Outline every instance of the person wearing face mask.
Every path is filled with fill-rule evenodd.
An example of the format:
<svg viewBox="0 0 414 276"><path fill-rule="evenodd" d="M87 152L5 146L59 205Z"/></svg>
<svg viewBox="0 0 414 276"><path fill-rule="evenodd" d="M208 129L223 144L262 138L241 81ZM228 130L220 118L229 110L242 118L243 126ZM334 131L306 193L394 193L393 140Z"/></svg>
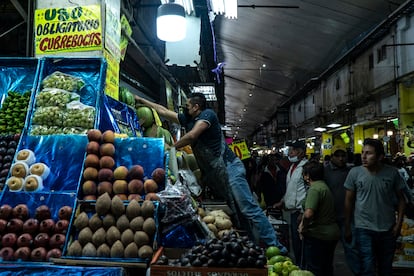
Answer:
<svg viewBox="0 0 414 276"><path fill-rule="evenodd" d="M288 158L291 163L286 179L286 191L284 196L280 202L275 205L275 207L279 208L283 207L290 217L290 231L294 256L296 264L301 265L302 257L302 243L297 230L301 219L302 202L305 198L306 194L306 189L302 174L303 167L308 161L306 157L306 146L304 141L297 141L286 143L289 147Z"/></svg>
<svg viewBox="0 0 414 276"><path fill-rule="evenodd" d="M168 109L161 105L149 101L135 95L136 101L156 110L159 115L173 122L178 123L186 129L186 133L173 145L177 148L181 148L190 144L196 159L199 167L202 173L202 182L208 186L215 199L225 200L233 212L232 221L246 230L252 240L260 245L269 246L278 246L282 253L287 253L287 249L279 242L275 231L257 202L253 197L246 178L246 171L242 162L231 150L226 143L221 128L218 118L213 110L206 108L206 99L203 93L190 93L188 97L185 108L183 113L177 113Z"/></svg>

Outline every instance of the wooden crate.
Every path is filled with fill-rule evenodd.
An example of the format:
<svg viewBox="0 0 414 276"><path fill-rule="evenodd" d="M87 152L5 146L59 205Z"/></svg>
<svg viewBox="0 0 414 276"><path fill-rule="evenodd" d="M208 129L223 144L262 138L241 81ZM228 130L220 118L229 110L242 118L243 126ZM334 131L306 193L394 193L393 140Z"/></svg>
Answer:
<svg viewBox="0 0 414 276"><path fill-rule="evenodd" d="M150 275L153 276L176 275L195 275L200 276L223 275L232 275L255 276L268 276L268 269L264 267L265 268L245 268L231 267L227 268L223 267L185 267L166 265L157 265L156 262L161 255L164 254L170 258L178 258L184 250L180 249L175 250L170 248L165 249L161 247L155 254L150 266Z"/></svg>

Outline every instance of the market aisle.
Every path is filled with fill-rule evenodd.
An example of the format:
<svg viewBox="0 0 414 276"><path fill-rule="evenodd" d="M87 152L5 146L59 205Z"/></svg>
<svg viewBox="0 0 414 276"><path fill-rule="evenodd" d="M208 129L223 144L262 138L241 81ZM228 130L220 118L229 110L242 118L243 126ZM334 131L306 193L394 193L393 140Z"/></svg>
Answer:
<svg viewBox="0 0 414 276"><path fill-rule="evenodd" d="M338 242L335 252L334 261L334 275L337 276L348 276L352 275L352 274L347 265L346 262L343 249L342 244L341 242Z"/></svg>

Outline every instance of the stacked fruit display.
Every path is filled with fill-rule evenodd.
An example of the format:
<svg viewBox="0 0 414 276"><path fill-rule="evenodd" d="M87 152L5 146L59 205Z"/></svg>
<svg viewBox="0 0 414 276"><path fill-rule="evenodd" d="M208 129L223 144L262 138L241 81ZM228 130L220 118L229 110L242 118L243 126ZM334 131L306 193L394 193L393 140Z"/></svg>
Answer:
<svg viewBox="0 0 414 276"><path fill-rule="evenodd" d="M171 265L182 266L192 266L199 267L203 266L212 267L236 267L265 268L266 261L266 257L262 248L256 245L246 236L240 236L235 232L232 231L227 233L220 239L214 238L209 240L204 244L196 244L189 250L182 255L180 259L176 259L171 262ZM157 264L164 265L168 265L170 260L164 255L162 255L157 262Z"/></svg>
<svg viewBox="0 0 414 276"><path fill-rule="evenodd" d="M130 200L126 207L124 203L119 197L110 198L109 194L106 193L98 197L94 210L80 212L75 219L73 225L74 239L68 247L66 256L85 257L122 258L139 258L146 259L152 257L153 251L152 245L156 231L156 224L154 219L155 211L155 207L153 202L148 200L143 201L141 206L137 200Z"/></svg>
<svg viewBox="0 0 414 276"><path fill-rule="evenodd" d="M0 134L12 134L21 133L25 123L26 117L27 112L30 99L30 91L22 94L18 92L9 91L6 98L1 107L0 112Z"/></svg>
<svg viewBox="0 0 414 276"><path fill-rule="evenodd" d="M16 134L18 135L0 135L0 191L3 190L10 169L12 164L20 136L20 134Z"/></svg>
<svg viewBox="0 0 414 276"><path fill-rule="evenodd" d="M115 167L115 157L116 151L114 143L115 139L114 131L108 130L103 133L97 129L92 129L88 131L87 136L89 141L86 148L87 155L85 159L82 184L82 199L87 200L96 200L97 196L107 193L111 196L115 195L123 200L139 199L145 194L149 200L158 190L159 185L164 184L165 178L165 170L162 168L156 168L152 173L150 178L144 179L144 170L142 166L138 164L128 167L122 165Z"/></svg>
<svg viewBox="0 0 414 276"><path fill-rule="evenodd" d="M31 192L39 191L43 189L43 181L49 176L50 170L48 166L44 163L40 162L36 162L36 158L34 152L28 149L23 149L16 153L15 161L11 168L11 176L7 179L6 184L11 192L17 192L22 190L26 191Z"/></svg>
<svg viewBox="0 0 414 276"><path fill-rule="evenodd" d="M41 205L35 209L35 213L31 216L29 207L25 204L18 204L13 207L7 204L3 204L0 208L0 222L1 244L0 257L5 261L19 260L28 261L45 261L52 257L58 258L61 257L63 247L65 243L67 230L72 213L72 207L66 206L61 207L58 212L58 218L54 219L51 214L51 211L47 205Z"/></svg>
<svg viewBox="0 0 414 276"><path fill-rule="evenodd" d="M289 257L282 254L281 253L278 247L274 246L269 246L266 250L265 254L267 259L268 273L269 276L315 276L312 272L306 270L302 270L296 265L293 262Z"/></svg>
<svg viewBox="0 0 414 276"><path fill-rule="evenodd" d="M138 117L140 125L144 130L144 137L164 138L165 144L173 147L174 141L170 131L160 126L162 123L157 124L157 116L156 111L148 107L144 106L136 106L136 113Z"/></svg>
<svg viewBox="0 0 414 276"><path fill-rule="evenodd" d="M94 126L95 112L95 108L84 104L80 102L80 95L76 93L84 85L81 79L65 74L58 72L54 72L42 81L42 90L36 95L35 102L35 109L32 118L32 124L30 132L31 135L66 134L74 134L85 133Z"/></svg>
<svg viewBox="0 0 414 276"><path fill-rule="evenodd" d="M201 219L207 224L207 226L209 229L215 236L219 238L223 237L223 235L227 234L232 228L232 222L230 216L229 216L222 210L214 210L209 212Z"/></svg>

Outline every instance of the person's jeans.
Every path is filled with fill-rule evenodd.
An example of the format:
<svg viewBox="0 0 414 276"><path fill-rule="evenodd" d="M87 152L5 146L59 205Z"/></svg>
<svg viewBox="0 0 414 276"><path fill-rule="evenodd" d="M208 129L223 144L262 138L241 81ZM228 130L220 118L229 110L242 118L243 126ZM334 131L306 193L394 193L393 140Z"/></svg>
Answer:
<svg viewBox="0 0 414 276"><path fill-rule="evenodd" d="M335 248L338 240L330 240L330 241L318 239L310 237L304 237L303 248L304 255L303 258L303 268L310 271L316 275L314 276L333 276L333 263Z"/></svg>
<svg viewBox="0 0 414 276"><path fill-rule="evenodd" d="M380 232L359 228L355 228L355 236L356 244L360 251L361 267L360 275L376 275L376 271L380 275L392 275L392 264L396 247L396 239L393 234L392 229L388 231Z"/></svg>
<svg viewBox="0 0 414 276"><path fill-rule="evenodd" d="M257 202L253 197L246 179L245 167L239 158L235 158L234 161L227 163L227 168L231 190L237 206L243 216L253 228L257 230L261 242L262 242L267 246L273 245L279 247L283 253L287 253L287 249L278 241L275 230L271 224L263 211L259 206Z"/></svg>
<svg viewBox="0 0 414 276"><path fill-rule="evenodd" d="M301 213L298 209L298 211L290 211L290 229L292 245L293 252L295 257L295 261L297 265L301 266L302 264L302 241L299 236L298 228L299 224L298 221L298 217L299 217Z"/></svg>
<svg viewBox="0 0 414 276"><path fill-rule="evenodd" d="M339 220L338 225L341 231L341 240L347 265L354 275L359 275L360 271L361 263L360 265L359 251L357 247L356 246L355 238L354 234L351 243L347 243L345 240L345 229L344 222ZM352 233L356 233L355 232L355 228L353 222L351 225L351 229Z"/></svg>

